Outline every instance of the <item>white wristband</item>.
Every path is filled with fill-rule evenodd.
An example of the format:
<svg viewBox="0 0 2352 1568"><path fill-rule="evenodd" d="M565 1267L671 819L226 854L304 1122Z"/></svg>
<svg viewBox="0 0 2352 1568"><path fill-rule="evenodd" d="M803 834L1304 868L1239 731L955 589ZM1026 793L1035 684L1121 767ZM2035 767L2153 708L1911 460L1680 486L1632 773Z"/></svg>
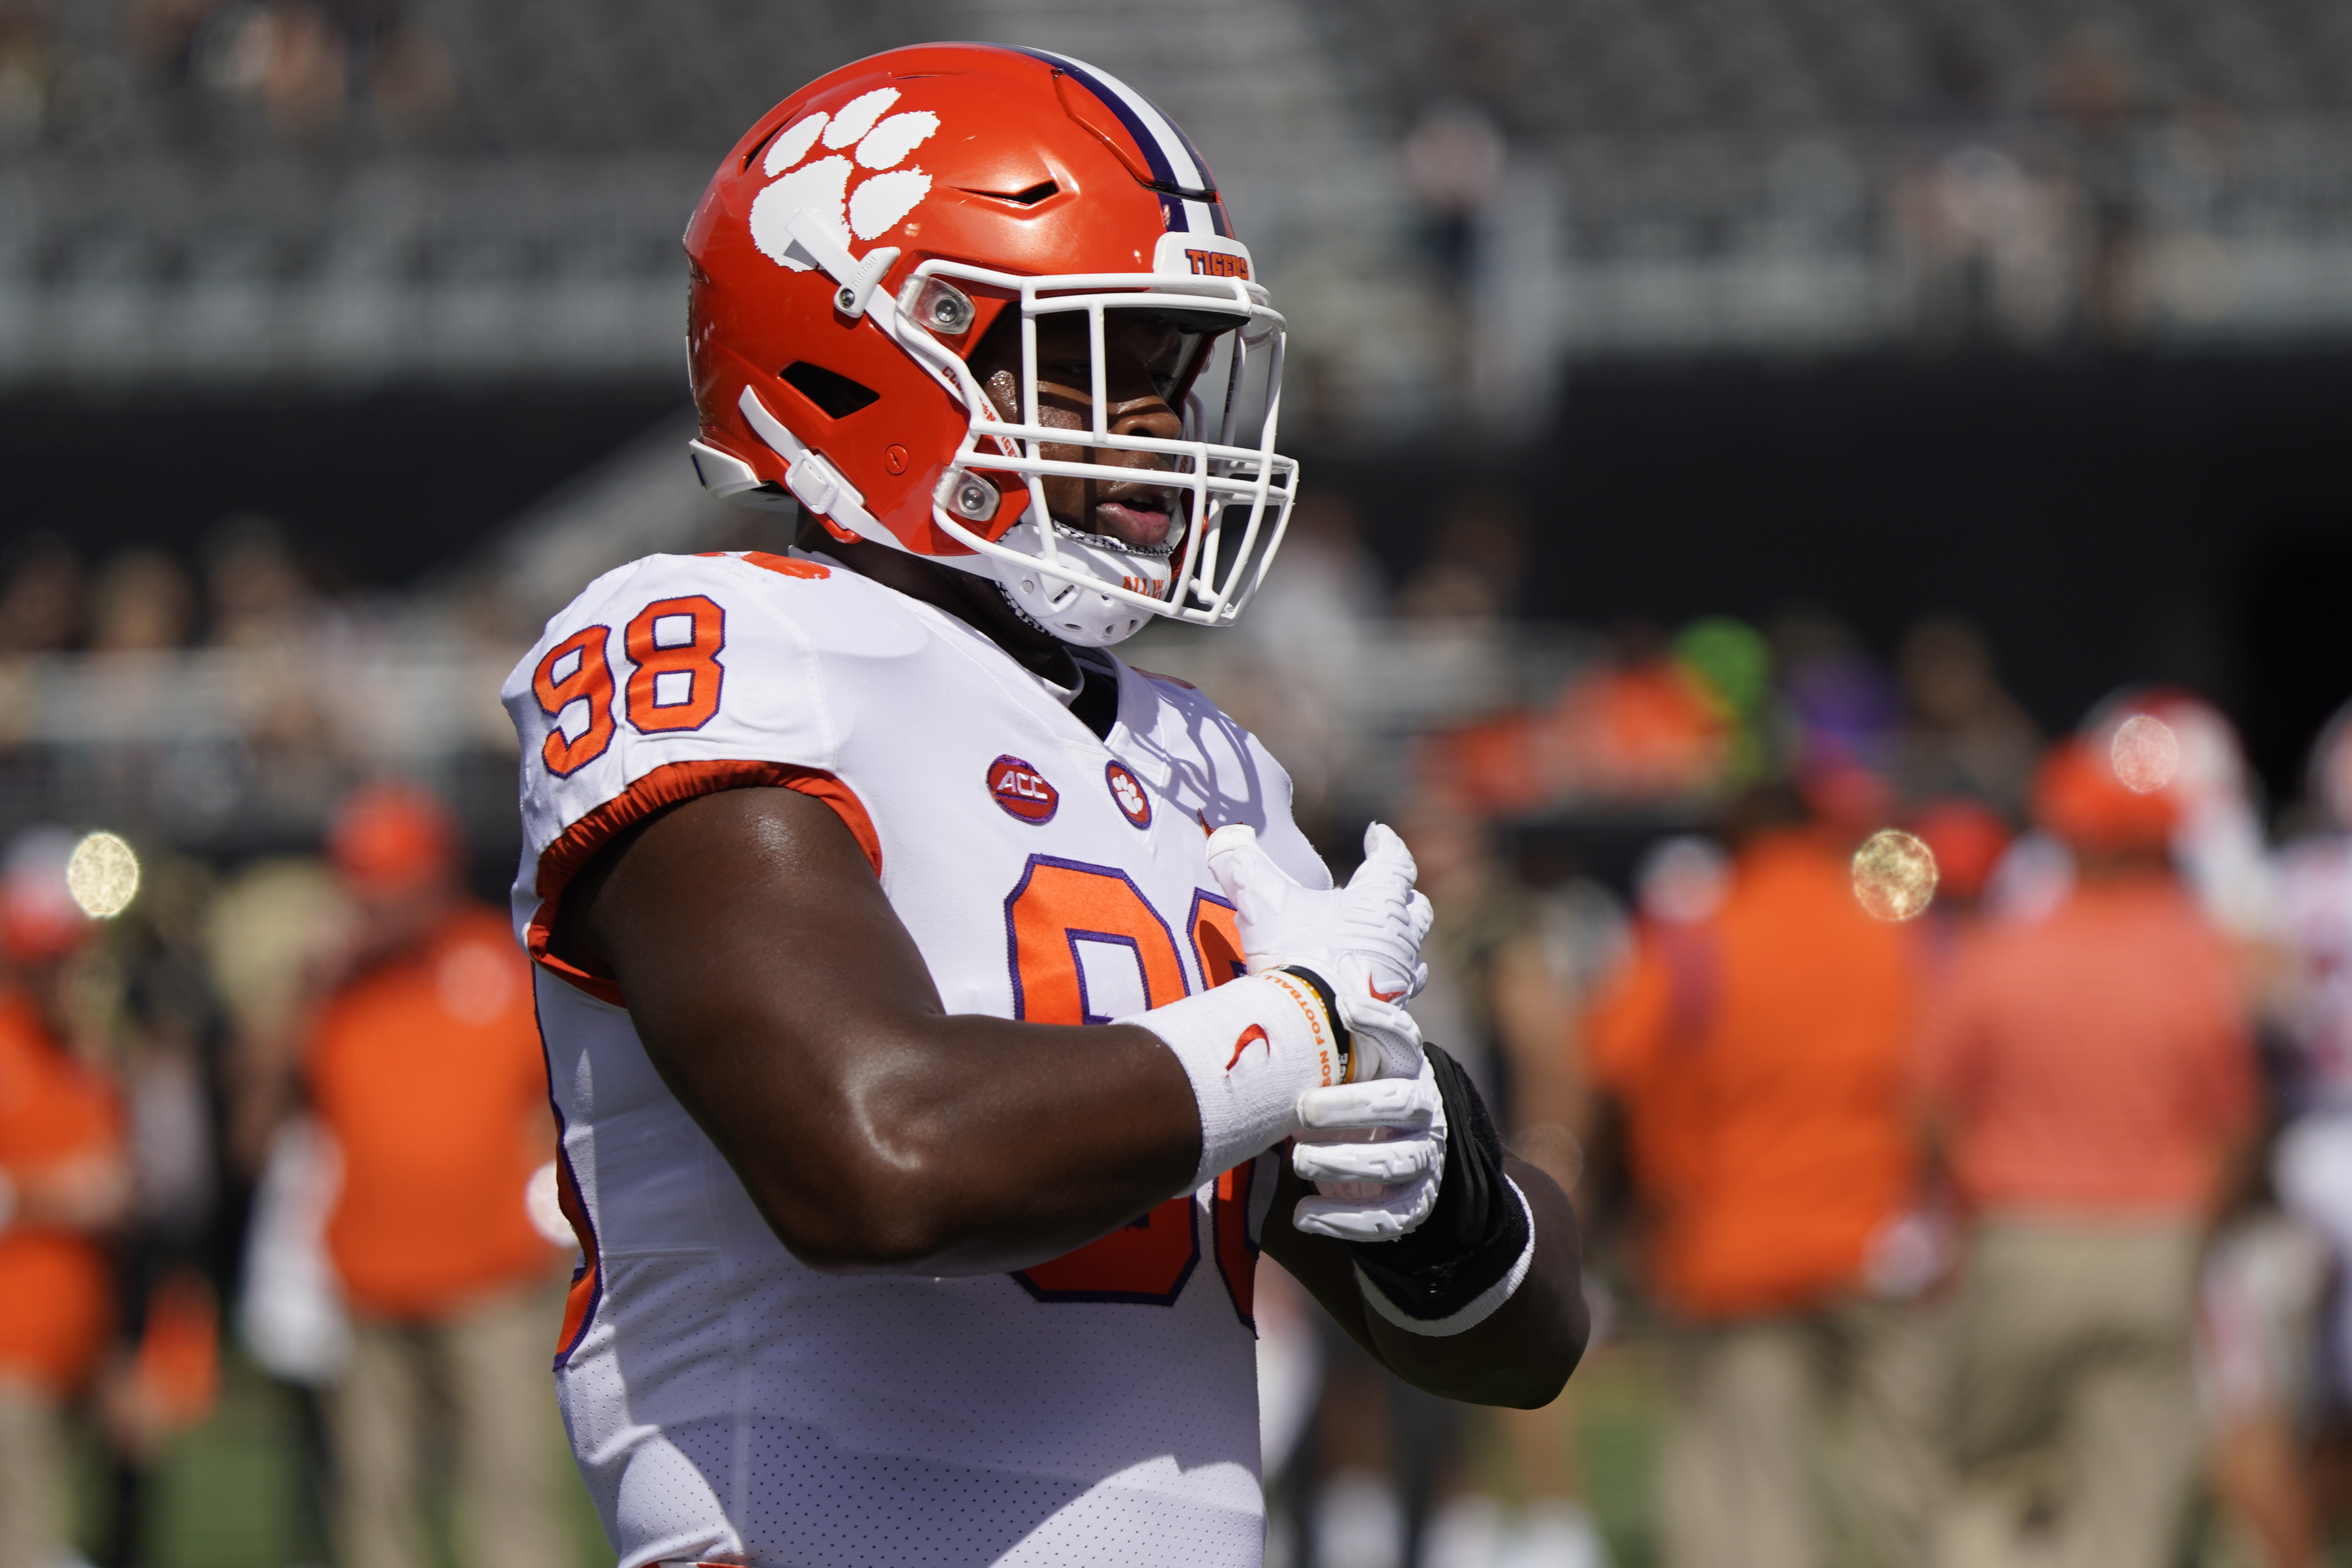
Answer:
<svg viewBox="0 0 2352 1568"><path fill-rule="evenodd" d="M1202 1145L1195 1186L1267 1149L1296 1129L1297 1097L1306 1091L1339 1082L1341 1066L1329 1017L1312 988L1294 976L1273 973L1237 979L1208 991L1117 1021L1141 1026L1160 1038L1178 1057L1192 1082L1201 1119Z"/></svg>
<svg viewBox="0 0 2352 1568"><path fill-rule="evenodd" d="M1449 1337L1477 1326L1511 1298L1530 1273L1536 1241L1536 1228L1530 1207L1517 1184L1506 1176L1505 1183L1528 1217L1528 1239L1517 1260L1505 1276L1465 1305L1441 1320L1423 1320L1412 1317L1393 1303L1359 1267L1353 1269L1360 1291L1369 1306L1383 1320L1406 1332L1425 1337Z"/></svg>

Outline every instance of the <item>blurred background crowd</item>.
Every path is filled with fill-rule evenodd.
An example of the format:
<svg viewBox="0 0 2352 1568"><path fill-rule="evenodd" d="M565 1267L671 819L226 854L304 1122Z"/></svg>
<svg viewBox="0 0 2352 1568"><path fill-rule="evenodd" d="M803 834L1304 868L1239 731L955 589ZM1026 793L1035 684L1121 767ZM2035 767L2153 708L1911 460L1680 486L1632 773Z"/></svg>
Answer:
<svg viewBox="0 0 2352 1568"><path fill-rule="evenodd" d="M1567 1397L1542 1413L1464 1412L1402 1390L1261 1271L1270 1561L1293 1568L2324 1563L2352 1510L2352 746L2333 718L2352 690L2337 603L2352 559L2340 409L2352 404L2352 12L2321 0L879 0L852 8L798 0L0 0L0 1564L205 1565L594 1563L602 1543L562 1455L544 1374L570 1261L523 969L496 909L514 867L513 745L495 690L544 618L603 569L652 549L784 549L792 519L709 504L687 468L679 228L716 156L782 91L863 52L932 37L1019 39L1092 59L1164 104L1201 144L1293 330L1285 425L1305 492L1276 575L1232 632L1153 628L1125 652L1207 690L1268 738L1338 871L1375 814L1406 832L1439 914L1423 1028L1473 1066L1515 1148L1571 1188L1587 1225L1598 1338ZM1856 851L1891 827L1927 845L1940 877L1923 913L1917 857Z"/></svg>

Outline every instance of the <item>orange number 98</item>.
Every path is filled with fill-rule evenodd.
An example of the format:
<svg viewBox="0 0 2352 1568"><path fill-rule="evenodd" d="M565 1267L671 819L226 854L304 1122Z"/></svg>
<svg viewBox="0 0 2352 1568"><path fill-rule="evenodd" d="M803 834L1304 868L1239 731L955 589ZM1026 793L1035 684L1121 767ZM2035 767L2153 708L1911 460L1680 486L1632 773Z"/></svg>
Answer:
<svg viewBox="0 0 2352 1568"><path fill-rule="evenodd" d="M1141 982L1146 1009L1178 1000L1190 989L1174 935L1129 877L1114 869L1033 853L1024 877L1005 903L1016 1018L1042 1023L1077 1024L1108 1022L1104 1003L1088 997L1080 945L1096 944L1129 950ZM1173 1305L1200 1261L1199 1207L1188 1193L1167 1200L1123 1228L1059 1258L1016 1273L1015 1280L1036 1300ZM1238 1315L1250 1322L1250 1284L1256 1251L1245 1234L1252 1166L1244 1166L1218 1179L1213 1228L1218 1261ZM1232 919L1229 907L1205 917L1209 927ZM1232 977L1229 972L1212 974L1212 984Z"/></svg>

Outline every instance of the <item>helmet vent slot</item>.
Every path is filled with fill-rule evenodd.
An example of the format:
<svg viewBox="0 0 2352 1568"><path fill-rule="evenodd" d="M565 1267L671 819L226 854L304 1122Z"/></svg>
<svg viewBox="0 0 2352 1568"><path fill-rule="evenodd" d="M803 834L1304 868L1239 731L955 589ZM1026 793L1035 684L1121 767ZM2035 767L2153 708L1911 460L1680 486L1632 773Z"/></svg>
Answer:
<svg viewBox="0 0 2352 1568"><path fill-rule="evenodd" d="M741 171L748 171L753 162L784 127L790 116L778 115L765 134L760 137L743 155L740 167Z"/></svg>
<svg viewBox="0 0 2352 1568"><path fill-rule="evenodd" d="M781 371L780 379L799 392L830 419L840 420L878 401L879 392L837 372L805 361L798 361Z"/></svg>
<svg viewBox="0 0 2352 1568"><path fill-rule="evenodd" d="M963 187L968 193L1003 202L1027 206L1034 205L1059 193L1060 189L1056 182L1049 178L1015 192L1008 192Z"/></svg>

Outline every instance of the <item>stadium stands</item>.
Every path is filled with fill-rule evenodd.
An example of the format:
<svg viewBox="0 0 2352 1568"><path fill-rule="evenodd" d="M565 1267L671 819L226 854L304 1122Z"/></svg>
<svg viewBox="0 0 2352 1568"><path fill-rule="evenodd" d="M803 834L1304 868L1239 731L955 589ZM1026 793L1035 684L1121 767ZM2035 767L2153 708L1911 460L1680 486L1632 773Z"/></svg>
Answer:
<svg viewBox="0 0 2352 1568"><path fill-rule="evenodd" d="M2252 342L2351 329L2352 13L2321 0L2259 0L2211 8L2167 0L1954 0L1895 8L1847 0L1503 0L1442 6L1388 0L1176 0L1115 17L1075 0L883 0L865 5L520 0L61 0L0 15L0 383L669 376L676 366L678 226L712 156L784 86L856 55L920 37L1017 37L1093 58L1165 101L1202 141L1295 319L1298 413L1402 419L1422 412L1414 389L1456 379L1486 417L1540 400L1562 355L1786 352L1988 340L2035 350L2077 342Z"/></svg>

